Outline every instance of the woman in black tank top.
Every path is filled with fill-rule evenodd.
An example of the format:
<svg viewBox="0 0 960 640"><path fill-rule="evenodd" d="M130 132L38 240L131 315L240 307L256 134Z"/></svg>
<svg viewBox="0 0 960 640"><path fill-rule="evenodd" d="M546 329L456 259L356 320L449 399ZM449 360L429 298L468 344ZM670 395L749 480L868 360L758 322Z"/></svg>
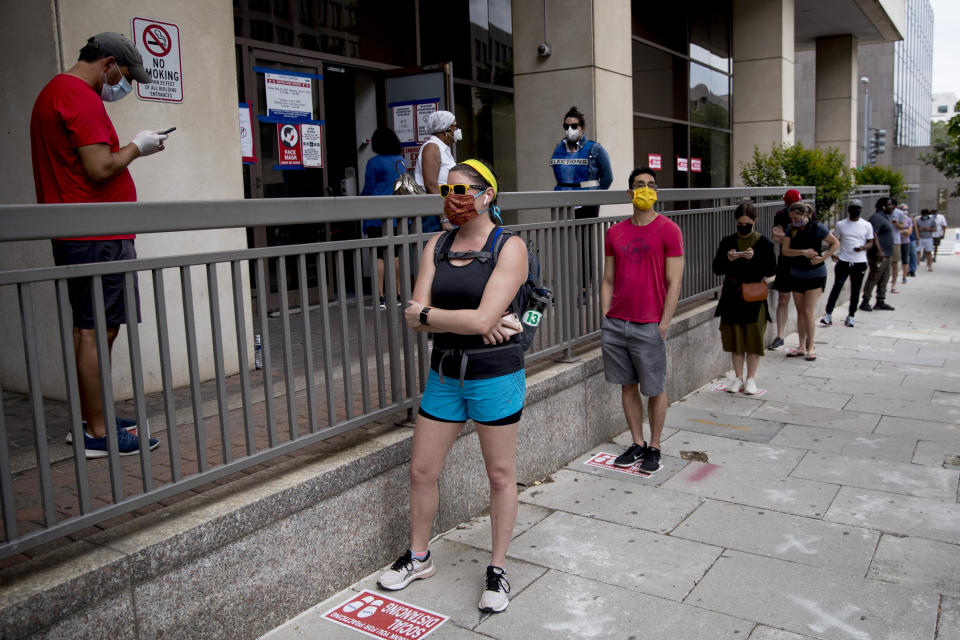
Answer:
<svg viewBox="0 0 960 640"><path fill-rule="evenodd" d="M430 577L436 572L427 547L439 501L438 480L448 454L467 419L474 419L490 484L492 541L492 555L478 607L485 612L503 611L507 606L509 588L503 568L517 513L515 462L517 434L525 390L522 347L509 341L522 328L506 311L527 278L527 250L521 238L510 237L504 242L494 262L491 254L498 231L497 182L489 167L477 160L468 160L450 169L446 185L440 185L446 216L459 229L432 237L427 243L405 319L410 329L434 333L431 368L416 422L410 467L410 504L412 527L410 549L379 577L378 584L384 589L399 590L414 580Z"/></svg>

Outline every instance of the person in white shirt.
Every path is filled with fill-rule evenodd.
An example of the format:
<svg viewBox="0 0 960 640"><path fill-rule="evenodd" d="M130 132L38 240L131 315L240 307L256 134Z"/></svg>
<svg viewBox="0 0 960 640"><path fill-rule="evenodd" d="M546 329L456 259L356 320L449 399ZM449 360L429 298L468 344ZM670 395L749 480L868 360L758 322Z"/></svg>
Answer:
<svg viewBox="0 0 960 640"><path fill-rule="evenodd" d="M440 194L439 186L446 183L449 170L456 164L451 148L454 143L462 139L462 132L457 125L454 113L438 109L427 118L427 126L430 136L420 148L415 166L414 177L416 182L425 188L427 194ZM428 216L423 219L423 232L439 231L441 227L448 230L454 228L444 217Z"/></svg>
<svg viewBox="0 0 960 640"><path fill-rule="evenodd" d="M933 254L933 262L936 262L936 258L941 240L944 236L947 226L946 218L935 210L932 212L936 219L936 229L933 236L933 243L934 247Z"/></svg>
<svg viewBox="0 0 960 640"><path fill-rule="evenodd" d="M832 313L842 289L849 276L851 289L848 315L844 323L848 327L853 327L855 314L865 273L868 265L867 250L873 245L874 239L873 226L868 222L860 219L863 203L858 199L852 199L848 207L848 218L838 222L832 234L839 240L840 248L833 259L836 264L834 282L826 304L826 312L819 324L826 326L832 326Z"/></svg>

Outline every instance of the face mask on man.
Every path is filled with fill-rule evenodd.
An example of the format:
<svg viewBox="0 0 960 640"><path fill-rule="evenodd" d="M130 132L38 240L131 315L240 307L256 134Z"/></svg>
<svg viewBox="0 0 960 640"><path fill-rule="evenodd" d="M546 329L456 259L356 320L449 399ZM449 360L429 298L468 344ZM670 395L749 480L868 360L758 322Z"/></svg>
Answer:
<svg viewBox="0 0 960 640"><path fill-rule="evenodd" d="M104 102L112 102L120 100L129 94L132 90L132 86L119 69L118 65L115 64L121 77L120 81L115 85L108 85L105 71L104 76L104 82L101 91L101 97Z"/></svg>
<svg viewBox="0 0 960 640"><path fill-rule="evenodd" d="M856 220L859 219L861 214L861 210L857 209L856 209L848 211L849 218L852 220Z"/></svg>
<svg viewBox="0 0 960 640"><path fill-rule="evenodd" d="M632 201L635 207L644 211L652 209L652 208L657 201L657 191L649 187L643 187L634 190Z"/></svg>

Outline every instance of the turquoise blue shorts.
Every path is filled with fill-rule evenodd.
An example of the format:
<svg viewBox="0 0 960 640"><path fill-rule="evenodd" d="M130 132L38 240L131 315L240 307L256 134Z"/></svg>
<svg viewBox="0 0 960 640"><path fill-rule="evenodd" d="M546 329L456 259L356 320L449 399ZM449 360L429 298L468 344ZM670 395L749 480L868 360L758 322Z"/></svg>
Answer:
<svg viewBox="0 0 960 640"><path fill-rule="evenodd" d="M442 383L438 373L431 368L420 406L420 413L428 418L444 422L464 422L469 418L478 423L504 425L519 421L525 398L525 371L523 370L497 377L463 381L462 386L458 379L444 376Z"/></svg>

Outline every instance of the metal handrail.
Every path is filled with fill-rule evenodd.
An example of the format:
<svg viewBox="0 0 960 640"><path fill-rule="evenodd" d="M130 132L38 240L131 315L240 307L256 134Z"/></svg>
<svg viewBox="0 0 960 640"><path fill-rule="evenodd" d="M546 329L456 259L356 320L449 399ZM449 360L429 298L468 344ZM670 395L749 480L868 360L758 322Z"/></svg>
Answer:
<svg viewBox="0 0 960 640"><path fill-rule="evenodd" d="M370 281L365 274L379 247L400 260L400 279L386 268L385 295L391 302L398 293L406 300L428 233L421 233L421 218L439 211L439 196L0 206L0 242L125 232L141 233L374 219L398 219L397 231L385 223L383 237L145 258L119 262L0 271L0 289L13 292L19 309L17 326L0 327L6 334L23 336L23 416L0 414L0 499L5 539L0 544L1 559L396 413L413 411L425 383L429 360L426 334L407 331L399 307L368 304ZM123 459L117 455L115 434L109 434L111 452L105 463L84 460L67 282L72 278L91 277L96 292L107 274L121 274L126 298L131 302L137 273L151 290L155 312L139 326L128 303L127 337L134 412L139 425L151 423L163 447ZM526 357L527 363L564 354L599 335L601 321L599 293L606 230L621 217L575 219L574 206L629 203L627 190L508 193L500 195L499 205L521 221L512 227L540 257L543 283L554 290L555 298ZM662 189L660 203L696 205L666 213L684 230L687 257L681 300L693 300L716 293L721 281L710 268L719 238L733 231L732 212L742 197L754 198L761 213L760 229L769 228L784 189ZM66 400L59 417L47 408L54 401L43 396L39 343L59 344ZM185 351L184 384L189 399L176 395L170 307L181 305ZM70 499L76 515L64 518L52 474L75 477ZM94 307L100 363L108 362L105 313L101 299ZM101 367L106 424L115 421L114 392L109 368ZM29 524L16 496L39 495L42 517ZM260 373L249 372L254 333L261 334L265 369ZM35 319L42 314L57 318L57 334L41 336ZM15 432L34 446L14 461L9 443ZM75 438L71 449L47 442L48 433L57 436L69 430ZM158 392L150 396L148 369L158 369ZM279 309L268 309L266 291L279 291ZM209 301L201 310L193 293L202 287ZM226 361L234 357L240 366L235 375L226 373ZM201 360L214 363L209 377L201 376ZM291 307L286 291L299 295L299 309ZM48 306L41 294L52 285L54 297ZM156 331L156 342L142 339L147 327ZM260 294L251 302L246 276ZM216 399L216 411L205 410L203 400ZM549 215L524 214L524 210L549 211ZM801 192L811 198L815 189L802 186ZM197 337L206 328L210 341Z"/></svg>

